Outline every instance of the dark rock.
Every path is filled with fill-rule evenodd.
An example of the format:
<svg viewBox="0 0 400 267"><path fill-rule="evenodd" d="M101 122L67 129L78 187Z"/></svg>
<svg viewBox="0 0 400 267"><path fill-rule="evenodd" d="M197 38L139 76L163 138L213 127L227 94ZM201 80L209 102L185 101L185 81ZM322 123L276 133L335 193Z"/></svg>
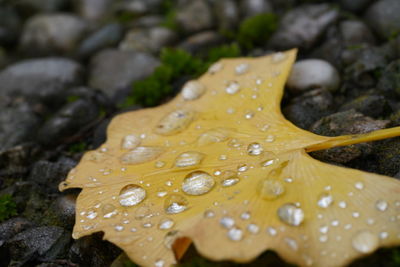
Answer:
<svg viewBox="0 0 400 267"><path fill-rule="evenodd" d="M0 242L2 241L6 241L14 236L19 233L27 229L32 227L34 224L30 221L24 218L20 217L14 217L4 222L0 223Z"/></svg>
<svg viewBox="0 0 400 267"><path fill-rule="evenodd" d="M284 50L286 49L298 47L308 49L312 47L318 39L324 32L328 26L335 22L338 16L338 12L327 4L319 4L317 5L308 5L295 8L288 12L281 20L278 28L271 38L270 43L273 47Z"/></svg>
<svg viewBox="0 0 400 267"><path fill-rule="evenodd" d="M82 17L89 20L94 21L100 20L105 17L110 13L110 9L112 5L112 0L74 0L75 8Z"/></svg>
<svg viewBox="0 0 400 267"><path fill-rule="evenodd" d="M165 18L163 16L157 15L147 15L137 19L132 22L132 28L148 28L160 26L165 22Z"/></svg>
<svg viewBox="0 0 400 267"><path fill-rule="evenodd" d="M77 194L70 194L64 195L59 197L52 203L50 207L45 213L43 217L42 223L49 225L54 225L62 227L65 229L72 230L75 220L75 214L76 200Z"/></svg>
<svg viewBox="0 0 400 267"><path fill-rule="evenodd" d="M141 16L154 12L154 11L159 9L161 4L162 4L162 0L129 0L125 1L121 1L120 3L117 3L116 11L123 14L125 13L130 14L134 16Z"/></svg>
<svg viewBox="0 0 400 267"><path fill-rule="evenodd" d="M387 66L385 68L382 72L382 74L379 80L377 87L381 91L390 95L395 95L396 93L398 97L400 94L400 60L397 60L392 62Z"/></svg>
<svg viewBox="0 0 400 267"><path fill-rule="evenodd" d="M210 6L207 1L203 0L194 0L192 1L183 1L184 3L182 5L178 6L177 15L176 19L180 27L184 32L188 34L198 32L204 30L211 29L214 25L214 19L212 11Z"/></svg>
<svg viewBox="0 0 400 267"><path fill-rule="evenodd" d="M346 20L341 22L339 26L340 30L340 34L343 40L344 45L349 46L354 46L365 43L374 45L375 41L375 40L374 36L367 26L361 21L355 20Z"/></svg>
<svg viewBox="0 0 400 267"><path fill-rule="evenodd" d="M129 31L126 35L123 41L120 43L119 48L124 51L129 51L146 52L155 54L159 53L161 49L174 43L177 39L176 33L169 29L165 27L154 27L146 29L134 29Z"/></svg>
<svg viewBox="0 0 400 267"><path fill-rule="evenodd" d="M106 134L107 128L111 120L109 119L105 119L107 120L104 120L98 125L94 131L92 145L94 149L98 147L106 141L107 137L107 132Z"/></svg>
<svg viewBox="0 0 400 267"><path fill-rule="evenodd" d="M13 8L9 7L0 7L0 46L9 46L14 45L18 38L20 30L21 24L20 18L19 17L17 13Z"/></svg>
<svg viewBox="0 0 400 267"><path fill-rule="evenodd" d="M250 17L259 14L264 13L268 13L273 11L271 4L268 0L241 0L240 3L240 8L241 12L244 17Z"/></svg>
<svg viewBox="0 0 400 267"><path fill-rule="evenodd" d="M8 246L13 266L20 266L24 264L28 264L28 262L33 260L44 261L52 260L64 255L70 242L70 233L59 227L53 226L43 226L41 227L32 228L18 234L8 241L7 246Z"/></svg>
<svg viewBox="0 0 400 267"><path fill-rule="evenodd" d="M58 184L65 179L68 173L77 163L69 158L62 158L58 161L53 163L48 161L42 160L36 162L33 166L31 172L29 176L29 180L34 182L41 186L46 190L50 192L58 192Z"/></svg>
<svg viewBox="0 0 400 267"><path fill-rule="evenodd" d="M216 17L218 24L219 29L223 31L226 30L234 30L237 25L239 21L239 11L236 2L233 0L218 0L220 1L215 1L215 11Z"/></svg>
<svg viewBox="0 0 400 267"><path fill-rule="evenodd" d="M368 9L365 15L365 19L368 24L380 37L384 39L388 39L394 36L400 32L400 1L396 0L380 0L371 5Z"/></svg>
<svg viewBox="0 0 400 267"><path fill-rule="evenodd" d="M310 129L313 132L320 135L329 136L335 136L353 134L359 134L371 132L377 130L382 129L388 126L389 121L383 120L375 120L353 110L349 110L342 112L336 113L323 118L316 122ZM338 163L346 163L361 156L366 156L371 153L373 148L371 143L365 143L361 144L353 145L343 147L339 147L325 150L313 152L312 155L317 158L323 160Z"/></svg>
<svg viewBox="0 0 400 267"><path fill-rule="evenodd" d="M64 58L45 58L41 59L27 60L16 63L8 67L0 73L0 82L2 89L0 92L0 100L8 95L13 96L23 96L30 100L38 100L53 104L59 103L59 97L60 93L70 86L77 85L82 82L82 69L80 65L74 61Z"/></svg>
<svg viewBox="0 0 400 267"><path fill-rule="evenodd" d="M6 150L0 151L0 177L6 177L11 179L15 177L16 178L24 177L28 172L32 163L41 151L38 146L34 144L30 143L25 143L25 144L17 146L11 148Z"/></svg>
<svg viewBox="0 0 400 267"><path fill-rule="evenodd" d="M150 75L159 64L158 60L149 54L129 51L110 50L104 50L97 54L91 61L91 68L89 81L90 87L100 89L108 95L110 96L114 95L116 90L125 88L131 86L132 82L142 79Z"/></svg>
<svg viewBox="0 0 400 267"><path fill-rule="evenodd" d="M123 35L123 31L122 26L116 23L108 24L102 27L90 35L82 41L78 49L78 53L81 57L85 58L90 56L95 53L103 49L114 46L121 40Z"/></svg>
<svg viewBox="0 0 400 267"><path fill-rule="evenodd" d="M109 266L112 262L121 252L121 250L110 243L103 241L100 234L94 234L96 235L87 236L79 239L74 242L69 252L69 258L72 262L81 266Z"/></svg>
<svg viewBox="0 0 400 267"><path fill-rule="evenodd" d="M40 129L38 133L38 140L45 145L54 145L65 140L69 137L76 135L86 127L88 127L95 119L99 117L100 111L100 107L96 102L89 99L82 98L72 102L68 103L48 120L46 122Z"/></svg>
<svg viewBox="0 0 400 267"><path fill-rule="evenodd" d="M47 15L38 15L33 17L28 20L24 28L20 43L21 49L28 54L37 55L43 55L63 53L66 54L71 53L76 47L78 43L82 38L84 34L88 29L87 23L80 18L69 14L49 14Z"/></svg>
<svg viewBox="0 0 400 267"><path fill-rule="evenodd" d="M183 40L183 42L178 45L178 47L191 53L207 52L211 47L212 47L223 44L225 40L225 38L218 33L213 31L206 31L204 32L198 33L188 37L187 39Z"/></svg>
<svg viewBox="0 0 400 267"><path fill-rule="evenodd" d="M390 108L387 101L384 96L380 95L372 94L366 94L368 95L363 95L344 104L344 105L340 106L339 111L344 111L354 109L354 110L363 114L366 116L377 118L378 117L383 116L390 111Z"/></svg>
<svg viewBox="0 0 400 267"><path fill-rule="evenodd" d="M35 134L39 126L40 120L34 113L28 104L21 102L23 103L17 103L11 106L7 107L1 107L2 111L0 113L0 151L9 149L10 148L21 143L35 140Z"/></svg>
<svg viewBox="0 0 400 267"><path fill-rule="evenodd" d="M346 10L354 12L359 12L365 9L373 0L340 0L340 3L342 7Z"/></svg>
<svg viewBox="0 0 400 267"><path fill-rule="evenodd" d="M333 101L331 93L329 91L322 89L317 89L306 93L293 99L283 110L283 112L286 118L301 128L308 129L314 122L327 115L331 113Z"/></svg>
<svg viewBox="0 0 400 267"><path fill-rule="evenodd" d="M18 8L19 13L20 13L27 17L37 13L52 13L60 11L68 7L69 1L67 0L20 0L16 3L16 7Z"/></svg>
<svg viewBox="0 0 400 267"><path fill-rule="evenodd" d="M400 170L400 138L393 138L379 142L375 147L374 152L375 158L374 156L375 161L376 159L378 172L385 175L392 176L396 175Z"/></svg>

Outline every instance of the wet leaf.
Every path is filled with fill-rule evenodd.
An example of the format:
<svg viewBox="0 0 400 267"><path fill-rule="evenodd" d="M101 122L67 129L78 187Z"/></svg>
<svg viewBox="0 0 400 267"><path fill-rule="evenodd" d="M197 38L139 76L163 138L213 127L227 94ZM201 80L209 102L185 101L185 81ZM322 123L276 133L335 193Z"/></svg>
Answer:
<svg viewBox="0 0 400 267"><path fill-rule="evenodd" d="M213 260L250 261L267 249L274 250L287 261L303 266L341 266L382 246L400 245L400 183L392 178L322 163L308 156L306 152L386 138L400 135L400 128L386 129L362 135L331 137L319 136L298 128L284 118L279 108L284 86L297 52L293 50L259 58L243 58L222 60L210 67L209 71L189 86L171 102L159 107L126 113L115 117L108 129L108 140L100 149L86 153L77 167L70 172L66 181L59 186L61 190L78 187L83 189L78 198L74 239L100 231L105 233L104 238L121 247L133 261L143 266L169 266L177 262L192 242L201 254Z"/></svg>

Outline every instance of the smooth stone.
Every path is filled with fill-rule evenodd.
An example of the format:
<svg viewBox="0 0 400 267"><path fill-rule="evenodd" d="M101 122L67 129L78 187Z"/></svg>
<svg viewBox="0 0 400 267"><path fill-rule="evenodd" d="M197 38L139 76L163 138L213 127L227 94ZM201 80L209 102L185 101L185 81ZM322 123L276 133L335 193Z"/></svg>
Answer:
<svg viewBox="0 0 400 267"><path fill-rule="evenodd" d="M198 32L204 30L211 29L214 25L214 18L212 10L210 6L207 1L203 0L194 0L190 1L183 1L183 4L179 5L177 9L176 20L178 24L183 31L188 34Z"/></svg>
<svg viewBox="0 0 400 267"><path fill-rule="evenodd" d="M372 4L368 9L365 15L365 19L368 25L374 30L376 34L383 39L389 39L391 38L400 32L400 1L396 0L381 0Z"/></svg>

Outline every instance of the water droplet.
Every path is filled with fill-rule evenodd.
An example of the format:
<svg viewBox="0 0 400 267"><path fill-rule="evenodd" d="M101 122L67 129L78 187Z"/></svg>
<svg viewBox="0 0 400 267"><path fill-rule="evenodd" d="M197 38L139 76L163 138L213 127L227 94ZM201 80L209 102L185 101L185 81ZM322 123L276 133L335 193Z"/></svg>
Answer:
<svg viewBox="0 0 400 267"><path fill-rule="evenodd" d="M247 229L250 233L255 234L257 234L259 231L259 226L255 224L249 224L247 227Z"/></svg>
<svg viewBox="0 0 400 267"><path fill-rule="evenodd" d="M252 119L254 116L255 115L254 112L250 111L246 111L245 114L245 119Z"/></svg>
<svg viewBox="0 0 400 267"><path fill-rule="evenodd" d="M135 148L140 145L141 141L141 139L137 136L133 134L129 135L128 135L123 138L121 144L121 149L126 150L130 150Z"/></svg>
<svg viewBox="0 0 400 267"><path fill-rule="evenodd" d="M227 187L232 186L238 183L240 180L236 172L228 170L223 172L222 173L220 177L221 181L221 184L223 187Z"/></svg>
<svg viewBox="0 0 400 267"><path fill-rule="evenodd" d="M161 168L165 166L165 162L163 161L156 161L155 164L156 169L157 168Z"/></svg>
<svg viewBox="0 0 400 267"><path fill-rule="evenodd" d="M167 195L168 194L167 191L166 191L162 188L158 190L156 194L157 194L158 197L163 197Z"/></svg>
<svg viewBox="0 0 400 267"><path fill-rule="evenodd" d="M161 230L167 230L173 227L175 223L174 222L174 221L168 218L164 218L166 219L162 219L159 224L158 227Z"/></svg>
<svg viewBox="0 0 400 267"><path fill-rule="evenodd" d="M289 247L293 250L296 251L298 250L298 246L297 241L291 238L287 237L285 238L284 239L284 240Z"/></svg>
<svg viewBox="0 0 400 267"><path fill-rule="evenodd" d="M267 167L273 164L274 164L275 160L274 162L274 159L270 159L266 160L262 162L261 161L261 166L263 167Z"/></svg>
<svg viewBox="0 0 400 267"><path fill-rule="evenodd" d="M160 259L161 260L157 260L154 264L155 267L164 267L165 263L165 261Z"/></svg>
<svg viewBox="0 0 400 267"><path fill-rule="evenodd" d="M204 218L211 218L215 217L215 212L211 210L206 210L204 213Z"/></svg>
<svg viewBox="0 0 400 267"><path fill-rule="evenodd" d="M322 243L324 243L328 241L328 236L326 235L322 235L319 237L319 241Z"/></svg>
<svg viewBox="0 0 400 267"><path fill-rule="evenodd" d="M292 203L288 203L283 205L278 209L277 213L280 220L285 223L292 226L298 226L303 222L304 218L304 213L302 209L297 207L296 206L296 205Z"/></svg>
<svg viewBox="0 0 400 267"><path fill-rule="evenodd" d="M243 212L240 216L241 219L245 220L249 220L251 216L250 213L251 212Z"/></svg>
<svg viewBox="0 0 400 267"><path fill-rule="evenodd" d="M206 89L204 85L198 81L188 81L184 86L182 90L182 97L186 100L193 100L197 99L203 95L205 93Z"/></svg>
<svg viewBox="0 0 400 267"><path fill-rule="evenodd" d="M185 178L182 184L182 189L186 194L191 195L201 195L209 192L214 186L215 182L212 176L209 174L203 171L196 171L189 173Z"/></svg>
<svg viewBox="0 0 400 267"><path fill-rule="evenodd" d="M121 225L117 225L113 228L118 232L120 232L124 230L124 227Z"/></svg>
<svg viewBox="0 0 400 267"><path fill-rule="evenodd" d="M272 135L268 135L265 140L265 142L269 143L274 142L275 138L276 137Z"/></svg>
<svg viewBox="0 0 400 267"><path fill-rule="evenodd" d="M193 151L189 151L181 154L176 158L175 162L175 166L178 167L183 167L194 166L200 164L204 157L204 154L199 152Z"/></svg>
<svg viewBox="0 0 400 267"><path fill-rule="evenodd" d="M235 72L238 76L239 75L243 74L247 72L249 68L249 64L245 63L244 63L237 65L235 68Z"/></svg>
<svg viewBox="0 0 400 267"><path fill-rule="evenodd" d="M88 157L88 160L95 162L101 162L105 160L108 156L108 155L102 152L96 151L91 151L93 152L88 152L87 156L84 157Z"/></svg>
<svg viewBox="0 0 400 267"><path fill-rule="evenodd" d="M235 224L235 222L233 218L229 217L222 217L220 221L220 224L224 227L228 229L232 228Z"/></svg>
<svg viewBox="0 0 400 267"><path fill-rule="evenodd" d="M106 218L110 218L116 215L118 212L115 207L114 205L110 204L105 204L102 208L103 217Z"/></svg>
<svg viewBox="0 0 400 267"><path fill-rule="evenodd" d="M220 71L221 69L222 71L223 65L223 64L219 62L213 64L209 67L208 72L208 73L212 74L216 74L215 73Z"/></svg>
<svg viewBox="0 0 400 267"><path fill-rule="evenodd" d="M258 194L264 199L267 200L272 200L276 199L282 195L284 194L285 190L284 185L279 181L267 178L261 180L257 189Z"/></svg>
<svg viewBox="0 0 400 267"><path fill-rule="evenodd" d="M319 198L317 203L319 207L323 208L327 208L333 203L333 199L331 195L327 193L322 193L324 194L321 194Z"/></svg>
<svg viewBox="0 0 400 267"><path fill-rule="evenodd" d="M195 112L187 110L180 109L178 110L173 111L164 117L163 117L157 125L154 131L158 134L163 135L171 135L176 134L182 131L188 127L190 123L194 120L195 116Z"/></svg>
<svg viewBox="0 0 400 267"><path fill-rule="evenodd" d="M217 129L212 129L201 134L197 140L198 144L202 146L214 143L222 142L228 139L228 130L223 128L215 128Z"/></svg>
<svg viewBox="0 0 400 267"><path fill-rule="evenodd" d="M175 214L180 213L184 211L188 208L188 202L186 198L178 194L171 194L173 195L169 195L165 200L164 206L166 213L171 214Z"/></svg>
<svg viewBox="0 0 400 267"><path fill-rule="evenodd" d="M230 81L225 89L226 93L232 95L236 94L240 90L240 86L238 82L234 81Z"/></svg>
<svg viewBox="0 0 400 267"><path fill-rule="evenodd" d="M366 230L359 232L354 236L352 240L352 244L353 248L359 252L364 253L369 253L373 251L378 247L379 243L378 237L374 234Z"/></svg>
<svg viewBox="0 0 400 267"><path fill-rule="evenodd" d="M346 208L347 207L347 203L344 201L340 201L338 204L339 207L342 208Z"/></svg>
<svg viewBox="0 0 400 267"><path fill-rule="evenodd" d="M379 238L382 239L387 239L389 235L388 232L380 232L379 234Z"/></svg>
<svg viewBox="0 0 400 267"><path fill-rule="evenodd" d="M241 229L234 227L229 230L227 234L229 239L233 241L238 241L242 240L243 236L243 231Z"/></svg>
<svg viewBox="0 0 400 267"><path fill-rule="evenodd" d="M134 215L136 220L141 220L145 218L150 218L152 215L152 213L149 207L147 206L140 206L142 207L138 207L135 211L135 215Z"/></svg>
<svg viewBox="0 0 400 267"><path fill-rule="evenodd" d="M364 188L364 184L361 182L356 182L355 184L355 188L359 189L357 190L362 190Z"/></svg>
<svg viewBox="0 0 400 267"><path fill-rule="evenodd" d="M97 212L93 211L88 211L86 218L91 219L91 220L96 218L97 216Z"/></svg>
<svg viewBox="0 0 400 267"><path fill-rule="evenodd" d="M247 148L247 151L248 155L253 156L257 156L262 154L264 150L261 144L255 142L250 144L249 144Z"/></svg>
<svg viewBox="0 0 400 267"><path fill-rule="evenodd" d="M141 225L145 228L151 228L153 226L152 223L148 222L144 223Z"/></svg>
<svg viewBox="0 0 400 267"><path fill-rule="evenodd" d="M167 233L164 238L164 242L163 242L165 247L169 249L171 249L176 240L181 237L181 233L178 231L174 230Z"/></svg>
<svg viewBox="0 0 400 267"><path fill-rule="evenodd" d="M126 153L122 155L121 160L122 164L138 164L150 161L155 159L161 155L164 151L165 150L161 147L153 147L149 146L147 147L143 146L139 146L129 152Z"/></svg>
<svg viewBox="0 0 400 267"><path fill-rule="evenodd" d="M139 186L134 184L130 184L122 188L119 195L119 203L123 206L132 206L136 205L140 203L144 200L146 196L146 190Z"/></svg>
<svg viewBox="0 0 400 267"><path fill-rule="evenodd" d="M245 164L239 164L237 168L238 172L244 172L248 170L248 166Z"/></svg>
<svg viewBox="0 0 400 267"><path fill-rule="evenodd" d="M267 233L271 236L276 236L278 232L277 231L274 227L268 227L267 229Z"/></svg>
<svg viewBox="0 0 400 267"><path fill-rule="evenodd" d="M326 234L328 232L329 228L329 226L328 226L324 225L326 226L321 226L319 229L320 232L324 234Z"/></svg>
<svg viewBox="0 0 400 267"><path fill-rule="evenodd" d="M287 58L286 54L282 53L283 52L279 52L274 54L271 56L271 58L272 63L278 63L283 61Z"/></svg>
<svg viewBox="0 0 400 267"><path fill-rule="evenodd" d="M383 211L387 210L388 207L388 203L386 201L382 200L378 200L375 204L375 206L379 211Z"/></svg>

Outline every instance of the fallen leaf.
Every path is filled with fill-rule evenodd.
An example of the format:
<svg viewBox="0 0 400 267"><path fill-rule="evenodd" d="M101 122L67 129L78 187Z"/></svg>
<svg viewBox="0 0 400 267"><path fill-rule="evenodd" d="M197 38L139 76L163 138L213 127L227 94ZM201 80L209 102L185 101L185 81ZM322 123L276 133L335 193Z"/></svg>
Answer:
<svg viewBox="0 0 400 267"><path fill-rule="evenodd" d="M362 135L331 137L319 136L298 128L284 118L279 109L285 83L295 58L296 50L258 58L242 58L222 60L210 67L209 71L200 78L185 85L182 93L169 103L158 107L126 113L115 117L108 129L108 141L98 149L86 153L77 167L70 172L65 182L60 185L61 190L78 187L83 189L77 200L74 239L103 230L105 239L122 248L133 261L143 266L169 266L177 262L192 242L202 255L213 260L250 261L268 249L275 250L284 260L303 266L342 266L363 255L374 252L378 247L400 245L400 182L388 177L322 163L310 157L306 152L369 141L400 135L400 128L385 129Z"/></svg>

